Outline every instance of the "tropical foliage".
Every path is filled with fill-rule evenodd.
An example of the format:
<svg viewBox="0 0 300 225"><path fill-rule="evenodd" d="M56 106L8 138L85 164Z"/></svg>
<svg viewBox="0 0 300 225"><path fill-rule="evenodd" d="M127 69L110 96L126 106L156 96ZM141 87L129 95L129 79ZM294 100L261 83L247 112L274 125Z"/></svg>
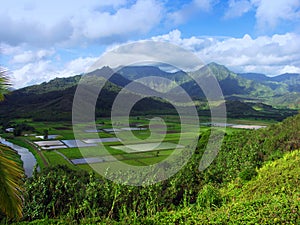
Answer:
<svg viewBox="0 0 300 225"><path fill-rule="evenodd" d="M0 190L0 209L11 218L22 217L22 196L23 184L22 186L23 171L21 163L16 156L15 151L8 147L4 145L0 144L0 185L1 183Z"/></svg>
<svg viewBox="0 0 300 225"><path fill-rule="evenodd" d="M74 223L91 224L99 223L114 224L195 224L239 224L243 223L256 224L298 224L300 216L299 211L299 201L300 195L299 188L299 165L300 155L299 148L300 114L287 119L283 122L258 131L251 131L237 132L226 136L224 144L216 159L208 169L202 172L198 171L198 164L210 133L205 133L201 136L196 153L190 161L179 173L165 181L150 186L138 187L127 186L114 183L95 174L71 170L64 166L60 166L46 169L40 173L36 173L33 178L27 180L26 187L24 213L24 222L31 221L35 224L55 224L59 223L68 224Z"/></svg>
<svg viewBox="0 0 300 225"><path fill-rule="evenodd" d="M8 89L10 84L9 83L8 79L5 75L5 71L3 71L0 67L0 101L3 101L4 99L4 95L8 93Z"/></svg>
<svg viewBox="0 0 300 225"><path fill-rule="evenodd" d="M22 187L23 189L22 182L23 172L21 163L17 156L16 152L10 148L0 143L0 185L1 183L0 190L0 210L4 213L11 218L15 218L22 217ZM0 76L0 100L4 100L4 96L8 91L9 84L8 80L3 71L1 71Z"/></svg>

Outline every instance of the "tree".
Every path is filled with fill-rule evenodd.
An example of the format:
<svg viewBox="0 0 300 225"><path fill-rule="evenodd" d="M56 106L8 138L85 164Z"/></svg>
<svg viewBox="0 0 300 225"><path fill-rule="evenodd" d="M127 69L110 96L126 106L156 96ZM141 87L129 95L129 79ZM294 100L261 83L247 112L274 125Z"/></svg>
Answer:
<svg viewBox="0 0 300 225"><path fill-rule="evenodd" d="M4 99L4 95L8 93L8 89L10 85L8 80L6 76L5 75L5 71L3 71L0 67L0 101L3 101Z"/></svg>
<svg viewBox="0 0 300 225"><path fill-rule="evenodd" d="M16 158L16 154L14 150L0 143L0 184L1 182L0 189L0 208L8 217L13 218L18 218L22 217L22 184L23 170L20 162Z"/></svg>
<svg viewBox="0 0 300 225"><path fill-rule="evenodd" d="M22 177L24 176L24 172L21 163L17 158L16 152L12 149L0 143L0 205L0 210L4 213L11 218L22 218L22 185L23 187ZM4 99L4 94L8 93L9 83L4 71L0 68L0 100L3 101Z"/></svg>
<svg viewBox="0 0 300 225"><path fill-rule="evenodd" d="M47 140L48 138L48 132L49 134L48 129L44 129L44 140Z"/></svg>

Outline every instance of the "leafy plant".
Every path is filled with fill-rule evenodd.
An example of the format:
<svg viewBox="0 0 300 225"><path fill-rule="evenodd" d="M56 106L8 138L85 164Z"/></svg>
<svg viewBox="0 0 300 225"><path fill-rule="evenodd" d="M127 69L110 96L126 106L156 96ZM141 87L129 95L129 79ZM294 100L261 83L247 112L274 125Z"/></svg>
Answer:
<svg viewBox="0 0 300 225"><path fill-rule="evenodd" d="M16 154L14 150L0 143L0 200L1 198L0 204L0 208L8 217L13 218L18 218L22 217L22 208L23 198L22 200L23 183L22 179L24 175L24 173L21 162L16 156Z"/></svg>
<svg viewBox="0 0 300 225"><path fill-rule="evenodd" d="M24 175L24 172L20 161L17 157L16 152L12 149L0 143L0 200L1 198L0 204L0 208L8 217L13 218L18 218L22 217L22 205L23 201L22 197L23 183L22 179ZM0 101L4 100L4 96L8 91L9 83L4 71L2 69L0 72Z"/></svg>
<svg viewBox="0 0 300 225"><path fill-rule="evenodd" d="M197 199L197 205L202 208L211 208L220 207L222 203L222 199L220 191L216 188L210 184L205 184L202 189L199 193Z"/></svg>

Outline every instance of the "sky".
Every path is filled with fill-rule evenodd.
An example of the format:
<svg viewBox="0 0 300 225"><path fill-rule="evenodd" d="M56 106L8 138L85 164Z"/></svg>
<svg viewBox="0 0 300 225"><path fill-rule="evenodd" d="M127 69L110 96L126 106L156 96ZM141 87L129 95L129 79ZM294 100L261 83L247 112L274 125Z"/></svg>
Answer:
<svg viewBox="0 0 300 225"><path fill-rule="evenodd" d="M14 89L47 81L57 77L67 77L82 73L107 51L122 44L143 40L161 41L171 43L193 52L205 63L215 62L224 65L235 72L255 72L273 76L285 73L300 73L300 0L183 0L127 0L91 0L87 1L55 0L11 0L1 2L0 15L0 66L7 71Z"/></svg>

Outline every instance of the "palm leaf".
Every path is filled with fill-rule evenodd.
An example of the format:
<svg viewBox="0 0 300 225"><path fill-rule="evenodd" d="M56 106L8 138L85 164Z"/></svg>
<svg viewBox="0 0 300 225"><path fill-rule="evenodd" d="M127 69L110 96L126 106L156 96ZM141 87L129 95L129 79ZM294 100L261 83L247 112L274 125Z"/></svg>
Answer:
<svg viewBox="0 0 300 225"><path fill-rule="evenodd" d="M24 172L20 161L16 157L16 152L12 149L7 146L0 144L0 208L8 217L13 218L18 218L22 217L22 205L23 201L22 197L23 185L22 179L24 175Z"/></svg>
<svg viewBox="0 0 300 225"><path fill-rule="evenodd" d="M24 176L24 172L22 168L21 162L16 157L16 152L12 149L7 146L0 144L0 210L4 212L8 217L13 218L18 218L22 217L22 201L23 203L22 194L22 177ZM0 101L4 101L4 94L8 93L8 89L10 85L7 77L6 76L6 72L0 68Z"/></svg>
<svg viewBox="0 0 300 225"><path fill-rule="evenodd" d="M10 85L9 81L6 75L6 72L4 70L0 69L0 101L3 101L4 99L4 95L8 93L8 88L9 90Z"/></svg>

